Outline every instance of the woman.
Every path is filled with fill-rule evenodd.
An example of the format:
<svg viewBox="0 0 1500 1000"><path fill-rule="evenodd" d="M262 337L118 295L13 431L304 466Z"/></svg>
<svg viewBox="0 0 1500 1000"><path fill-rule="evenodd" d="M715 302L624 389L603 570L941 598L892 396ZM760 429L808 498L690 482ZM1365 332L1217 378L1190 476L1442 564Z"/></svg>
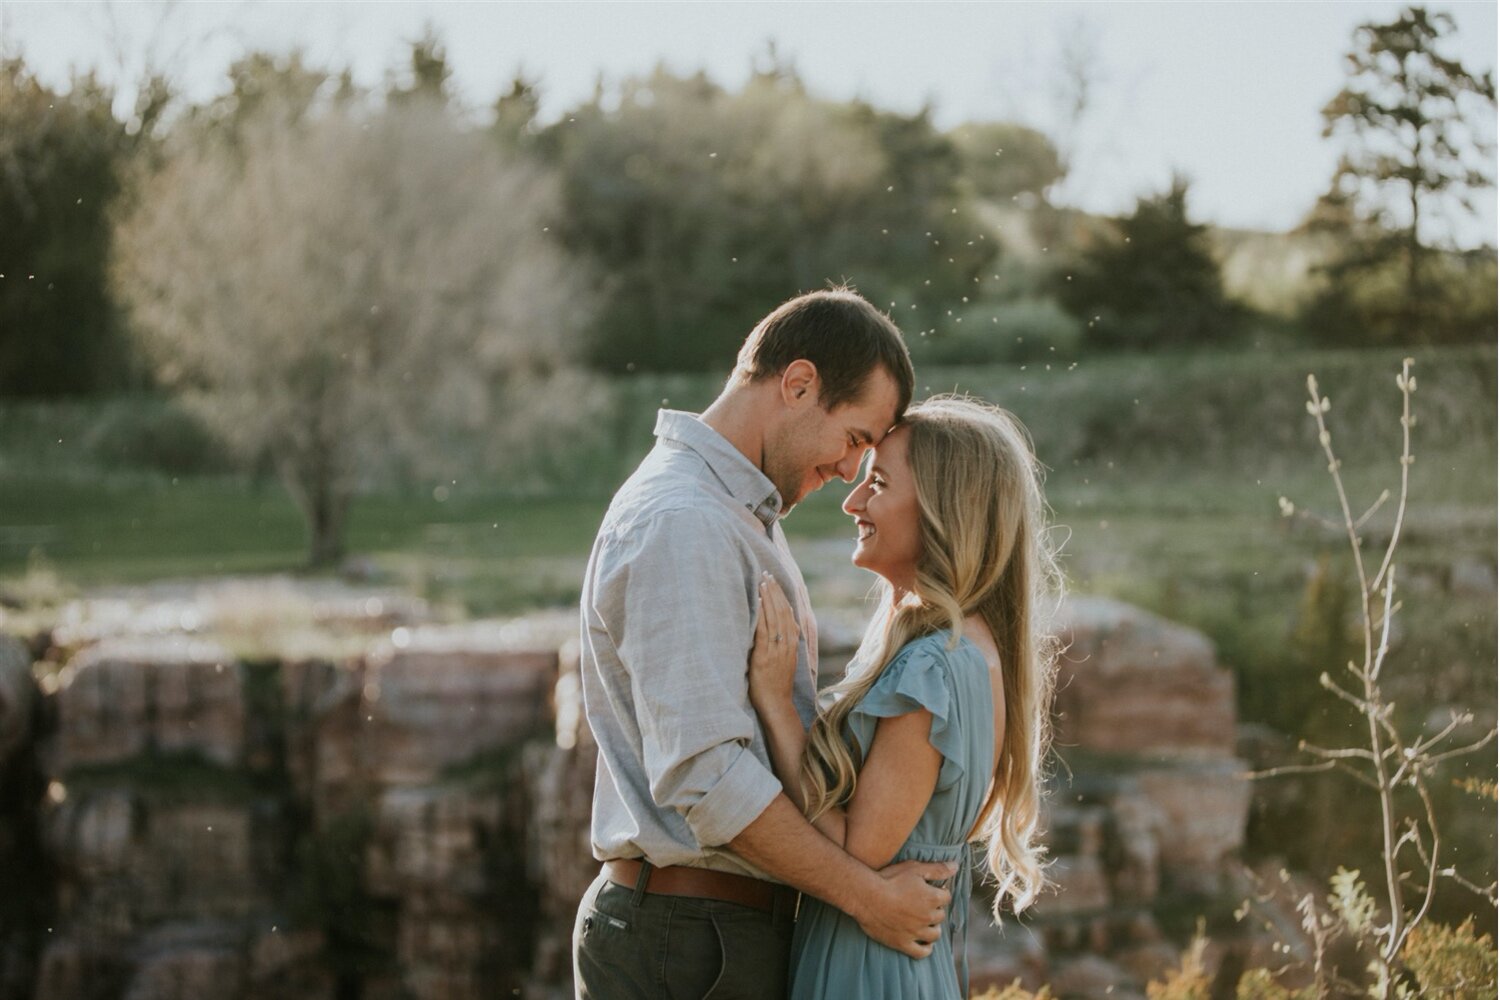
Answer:
<svg viewBox="0 0 1500 1000"><path fill-rule="evenodd" d="M881 576L879 608L843 681L831 688L810 729L805 731L790 698L796 661L796 618L775 581L764 579L750 671L751 699L765 730L775 769L787 792L820 831L874 869L901 860L964 861L971 841L985 844L988 871L998 880L995 916L1007 897L1016 912L1031 904L1043 882L1040 847L1035 841L1057 643L1048 630L1061 590L1057 565L1047 542L1040 478L1024 429L1009 413L974 401L948 397L919 403L876 449L866 475L842 506L855 520L859 538L852 562ZM966 865L957 878L949 913L935 913L931 957L913 960L866 937L852 918L805 896L794 936L790 995L795 1000L842 997L948 1000L967 994L967 970L955 972L955 948L961 960L970 883Z"/></svg>

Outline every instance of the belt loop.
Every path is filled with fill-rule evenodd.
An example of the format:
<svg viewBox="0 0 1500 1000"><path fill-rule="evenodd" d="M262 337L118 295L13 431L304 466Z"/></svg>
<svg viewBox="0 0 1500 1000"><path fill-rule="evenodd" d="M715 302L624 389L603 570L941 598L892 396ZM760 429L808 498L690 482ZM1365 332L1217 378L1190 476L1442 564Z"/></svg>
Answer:
<svg viewBox="0 0 1500 1000"><path fill-rule="evenodd" d="M633 907L639 907L643 897L646 892L652 867L649 861L642 857L640 872L636 881L631 901Z"/></svg>

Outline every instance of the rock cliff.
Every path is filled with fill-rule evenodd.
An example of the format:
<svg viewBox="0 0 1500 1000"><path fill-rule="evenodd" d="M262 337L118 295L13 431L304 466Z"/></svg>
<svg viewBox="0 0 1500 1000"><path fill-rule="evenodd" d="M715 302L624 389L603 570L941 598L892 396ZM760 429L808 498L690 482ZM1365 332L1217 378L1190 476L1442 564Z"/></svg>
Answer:
<svg viewBox="0 0 1500 1000"><path fill-rule="evenodd" d="M158 1000L280 998L287 1000L445 1000L512 995L546 998L569 995L569 939L575 904L595 872L587 832L596 753L580 708L571 614L535 624L397 627L353 657L240 659L203 634L92 635L56 670L14 640L0 639L0 867L19 892L0 893L0 1000ZM1016 978L1085 996L1103 983L1128 996L1176 955L1159 915L1224 891L1226 866L1242 845L1249 797L1234 750L1233 682L1201 635L1115 602L1079 598L1069 608L1070 645L1059 679L1056 768L1047 820L1056 888L1027 919L994 931L978 909L969 936L975 987ZM841 664L852 631L827 628L823 659Z"/></svg>

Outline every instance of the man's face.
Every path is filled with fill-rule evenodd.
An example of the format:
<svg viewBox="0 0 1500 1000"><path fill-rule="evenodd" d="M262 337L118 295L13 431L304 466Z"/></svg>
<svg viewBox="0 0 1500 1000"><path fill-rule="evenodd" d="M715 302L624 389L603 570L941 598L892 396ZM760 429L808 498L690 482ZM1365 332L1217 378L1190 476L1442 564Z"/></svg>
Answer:
<svg viewBox="0 0 1500 1000"><path fill-rule="evenodd" d="M782 496L783 513L834 478L853 483L865 452L881 440L894 423L900 394L895 380L883 368L877 368L867 378L862 392L855 400L826 411L816 401L816 388L767 442L764 470Z"/></svg>

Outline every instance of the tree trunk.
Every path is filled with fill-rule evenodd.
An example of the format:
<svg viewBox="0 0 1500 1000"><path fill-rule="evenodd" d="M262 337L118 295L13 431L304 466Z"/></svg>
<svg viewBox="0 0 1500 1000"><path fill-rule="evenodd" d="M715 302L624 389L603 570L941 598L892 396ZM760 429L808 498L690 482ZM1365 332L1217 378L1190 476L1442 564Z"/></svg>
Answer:
<svg viewBox="0 0 1500 1000"><path fill-rule="evenodd" d="M1410 342L1424 342L1416 327L1424 311L1423 307L1420 269L1423 250L1418 232L1419 212L1418 185L1414 180L1411 184L1410 201L1412 222L1407 241L1407 271L1406 278L1407 330L1405 335Z"/></svg>
<svg viewBox="0 0 1500 1000"><path fill-rule="evenodd" d="M1409 202L1411 214L1411 223L1407 234L1406 261L1406 300L1404 337L1409 342L1423 342L1423 338L1417 328L1418 322L1424 311L1421 295L1421 280L1420 267L1423 248L1420 242L1419 224L1420 220L1420 175L1423 147L1422 134L1419 126L1413 138L1411 153L1412 174L1409 180Z"/></svg>
<svg viewBox="0 0 1500 1000"><path fill-rule="evenodd" d="M312 570L323 569L336 565L346 554L345 529L351 498L348 491L336 487L327 460L305 455L293 459L284 458L279 463L283 481L294 502L301 512L308 530L308 556L305 568Z"/></svg>
<svg viewBox="0 0 1500 1000"><path fill-rule="evenodd" d="M308 569L319 569L332 567L341 562L346 552L344 532L349 504L349 497L337 494L325 485L320 487L308 514L309 536Z"/></svg>

